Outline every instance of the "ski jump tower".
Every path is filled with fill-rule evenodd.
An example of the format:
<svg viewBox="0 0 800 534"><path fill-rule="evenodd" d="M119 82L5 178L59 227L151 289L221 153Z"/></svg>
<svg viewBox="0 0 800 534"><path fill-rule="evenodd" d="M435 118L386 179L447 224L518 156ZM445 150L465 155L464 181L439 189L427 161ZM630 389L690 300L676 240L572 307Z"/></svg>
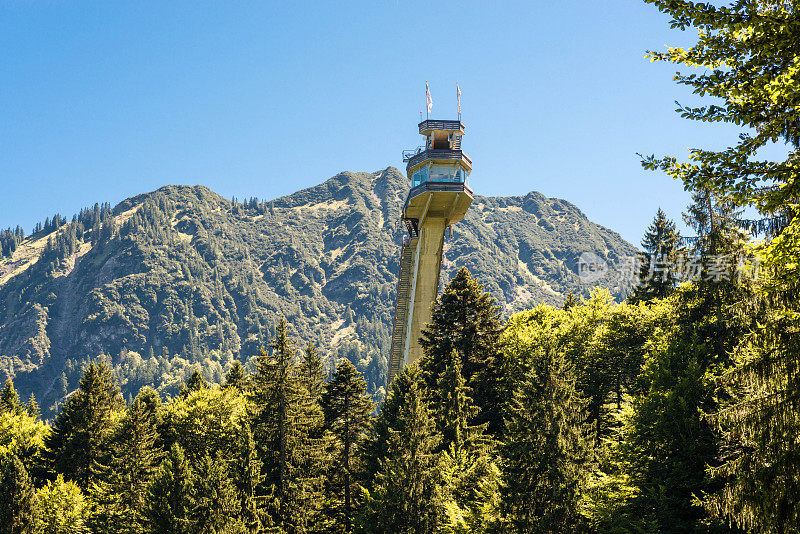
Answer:
<svg viewBox="0 0 800 534"><path fill-rule="evenodd" d="M403 153L403 161L407 163L407 175L411 181L411 188L403 208L402 218L408 233L403 240L387 380L387 387L406 364L416 362L423 354L419 341L422 329L430 322L432 305L437 297L445 232L447 227L463 219L473 199L467 180L472 168L471 159L461 151L461 141L466 126L459 120L428 120L418 124L420 134L425 137L425 146Z"/></svg>

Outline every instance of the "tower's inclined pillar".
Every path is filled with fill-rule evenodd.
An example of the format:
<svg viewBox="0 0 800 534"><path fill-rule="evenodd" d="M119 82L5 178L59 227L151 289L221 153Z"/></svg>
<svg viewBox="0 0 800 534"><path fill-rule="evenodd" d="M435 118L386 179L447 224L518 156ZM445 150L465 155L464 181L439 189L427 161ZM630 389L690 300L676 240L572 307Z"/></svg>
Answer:
<svg viewBox="0 0 800 534"><path fill-rule="evenodd" d="M403 154L411 187L403 208L403 219L408 232L402 247L387 383L387 387L405 365L418 361L423 353L419 341L422 331L431 320L431 308L438 295L444 238L447 227L463 219L472 201L472 192L466 181L472 168L472 161L461 151L461 139L466 129L461 121L426 120L419 124L419 133L425 137L425 146Z"/></svg>

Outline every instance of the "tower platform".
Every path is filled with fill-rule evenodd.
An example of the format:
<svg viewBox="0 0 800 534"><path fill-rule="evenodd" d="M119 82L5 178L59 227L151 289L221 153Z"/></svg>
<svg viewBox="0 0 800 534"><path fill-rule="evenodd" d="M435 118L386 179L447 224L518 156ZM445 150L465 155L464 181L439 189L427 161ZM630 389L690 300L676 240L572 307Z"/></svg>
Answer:
<svg viewBox="0 0 800 534"><path fill-rule="evenodd" d="M462 121L425 120L418 125L420 134L425 135L425 146L404 153L404 160L407 164L407 173L412 185L403 208L403 219L408 233L404 238L401 254L387 383L387 388L405 365L418 361L423 354L419 340L422 331L430 321L433 304L438 295L444 238L447 227L463 219L473 199L472 191L468 185L467 179L472 169L472 161L461 149L461 138L466 131Z"/></svg>

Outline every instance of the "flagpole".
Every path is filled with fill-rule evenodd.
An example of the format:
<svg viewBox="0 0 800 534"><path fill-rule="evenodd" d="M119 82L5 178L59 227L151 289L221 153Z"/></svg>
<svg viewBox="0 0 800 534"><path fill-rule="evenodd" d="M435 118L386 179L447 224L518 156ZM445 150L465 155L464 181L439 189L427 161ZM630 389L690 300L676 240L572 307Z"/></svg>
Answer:
<svg viewBox="0 0 800 534"><path fill-rule="evenodd" d="M461 94L459 86L457 82L457 100L458 116L458 120L460 124L461 118L461 111L460 96Z"/></svg>

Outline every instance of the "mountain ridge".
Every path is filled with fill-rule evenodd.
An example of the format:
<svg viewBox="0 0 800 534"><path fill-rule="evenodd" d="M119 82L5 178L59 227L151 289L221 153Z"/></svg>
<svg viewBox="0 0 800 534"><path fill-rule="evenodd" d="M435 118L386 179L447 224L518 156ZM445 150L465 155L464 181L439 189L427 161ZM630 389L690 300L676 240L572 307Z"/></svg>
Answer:
<svg viewBox="0 0 800 534"><path fill-rule="evenodd" d="M127 395L150 383L166 393L174 393L188 372L199 366L210 380L219 380L234 359L248 361L270 338L280 314L290 320L295 338L316 342L328 357L347 357L364 373L372 392L380 395L385 372L402 233L399 214L410 184L400 171L392 167L371 173L342 172L315 186L266 202L231 202L204 186L170 185L125 199L104 215L72 223L27 237L10 258L0 259L0 372L0 379L14 377L20 391L36 394L46 409L52 407L74 386L84 361L103 353L111 359ZM540 302L559 303L568 292L587 294L588 288L579 282L575 264L581 252L590 251L610 260L636 251L615 232L590 221L574 204L533 191L513 197L476 197L466 217L446 239L442 271L442 287L458 268L466 266L494 295L506 315ZM620 299L628 289L609 279L601 281Z"/></svg>

